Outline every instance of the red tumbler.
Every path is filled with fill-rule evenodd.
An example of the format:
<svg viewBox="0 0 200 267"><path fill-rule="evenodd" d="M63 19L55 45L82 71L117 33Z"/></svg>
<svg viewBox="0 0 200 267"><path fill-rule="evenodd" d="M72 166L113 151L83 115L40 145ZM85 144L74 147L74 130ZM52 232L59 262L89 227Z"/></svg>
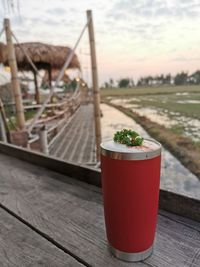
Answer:
<svg viewBox="0 0 200 267"><path fill-rule="evenodd" d="M110 141L101 143L101 160L102 182L105 221L107 237L112 253L119 259L127 261L140 261L150 256L153 250L153 245L155 234L157 218L159 194L160 174L161 152L161 145L157 142L153 140L145 139L142 146L130 147Z"/></svg>

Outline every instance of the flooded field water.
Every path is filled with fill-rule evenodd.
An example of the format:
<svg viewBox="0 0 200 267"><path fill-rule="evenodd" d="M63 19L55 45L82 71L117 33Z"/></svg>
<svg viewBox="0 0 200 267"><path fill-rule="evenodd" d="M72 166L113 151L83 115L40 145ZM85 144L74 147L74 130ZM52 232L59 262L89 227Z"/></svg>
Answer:
<svg viewBox="0 0 200 267"><path fill-rule="evenodd" d="M167 150L163 149L162 156L161 184L161 188L167 190L199 199L200 199L200 182L196 176L194 175L187 169ZM105 104L101 104L101 108L103 115L102 120L101 118L103 140L107 140L112 138L115 132L124 128L129 128L133 129L139 133L146 138L151 138L148 134L139 124L135 123L132 119L121 112Z"/></svg>
<svg viewBox="0 0 200 267"><path fill-rule="evenodd" d="M193 94L189 94L186 92L182 92L184 93L179 93L168 95L143 96L124 98L114 97L109 99L111 103L123 106L124 107L129 108L136 112L140 115L145 116L154 122L155 122L168 128L172 128L174 131L178 131L182 134L191 137L195 141L200 141L200 94L197 93Z"/></svg>

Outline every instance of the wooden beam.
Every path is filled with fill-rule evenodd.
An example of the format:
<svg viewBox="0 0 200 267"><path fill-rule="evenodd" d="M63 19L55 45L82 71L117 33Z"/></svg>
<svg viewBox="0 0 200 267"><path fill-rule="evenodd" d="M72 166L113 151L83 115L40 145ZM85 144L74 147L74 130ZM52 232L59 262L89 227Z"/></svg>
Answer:
<svg viewBox="0 0 200 267"><path fill-rule="evenodd" d="M28 224L19 216L0 204L0 227L1 231L0 254L0 266L58 266L56 267L71 266L83 267L86 265L83 265L72 256L71 256L51 242L44 236L35 228Z"/></svg>
<svg viewBox="0 0 200 267"><path fill-rule="evenodd" d="M33 70L34 79L35 89L35 100L37 104L40 104L40 95L38 85L37 75L36 71Z"/></svg>
<svg viewBox="0 0 200 267"><path fill-rule="evenodd" d="M6 144L0 141L0 153L2 153L16 158L36 165L36 167L39 166L44 167L55 172L64 174L61 179L65 183L65 176L67 175L74 178L74 179L82 181L86 183L101 187L101 174L100 170L85 166L81 165L76 165L59 159L51 156L46 156L40 153L35 152L9 144ZM200 211L199 213L200 205L200 200L189 197L172 192L161 189L160 191L159 208L163 209L168 211L200 222Z"/></svg>
<svg viewBox="0 0 200 267"><path fill-rule="evenodd" d="M100 120L101 116L100 111L100 96L98 82L97 64L96 57L95 43L94 30L93 23L92 12L91 10L87 10L88 29L89 35L90 48L91 60L92 75L93 91L94 114L95 121L95 125L96 145L96 158L98 163L100 160L100 152L101 134L101 124Z"/></svg>
<svg viewBox="0 0 200 267"><path fill-rule="evenodd" d="M6 118L6 116L3 103L0 97L0 132L2 133L0 133L2 141L6 142L10 142L10 132L8 124Z"/></svg>
<svg viewBox="0 0 200 267"><path fill-rule="evenodd" d="M49 64L48 71L49 85L50 89L52 86L52 70L50 65Z"/></svg>
<svg viewBox="0 0 200 267"><path fill-rule="evenodd" d="M170 214L166 212L158 215L157 234L156 233L155 247L153 255L144 261L133 264L129 264L112 257L109 251L105 234L102 194L101 189L75 180L69 177L26 163L4 155L0 154L0 168L2 171L0 182L1 193L0 194L0 202L24 221L27 225L31 225L32 229L37 229L46 239L51 240L60 247L67 250L81 260L84 266L97 266L122 267L129 266L146 267L150 266L154 267L159 266L165 267L178 266L191 266L195 267L200 266L199 250L200 246L200 224L196 222ZM14 232L10 228L6 230L13 236ZM74 266L67 262L65 266ZM4 230L1 234L1 240L3 236ZM60 266L56 264L51 266Z"/></svg>
<svg viewBox="0 0 200 267"><path fill-rule="evenodd" d="M18 76L18 72L16 60L15 52L13 44L12 39L10 24L10 20L7 18L5 19L4 20L4 24L6 35L7 46L8 52L8 60L11 71L12 88L14 95L15 102L16 108L16 117L18 126L20 130L24 130L25 128L25 119L23 105L21 91Z"/></svg>
<svg viewBox="0 0 200 267"><path fill-rule="evenodd" d="M3 142L7 142L7 139L6 132L3 120L1 112L0 113L0 138Z"/></svg>
<svg viewBox="0 0 200 267"><path fill-rule="evenodd" d="M47 134L47 130L45 125L41 127L39 135L40 137L40 144L41 150L44 154L48 155L49 153L48 143L47 136L48 138Z"/></svg>

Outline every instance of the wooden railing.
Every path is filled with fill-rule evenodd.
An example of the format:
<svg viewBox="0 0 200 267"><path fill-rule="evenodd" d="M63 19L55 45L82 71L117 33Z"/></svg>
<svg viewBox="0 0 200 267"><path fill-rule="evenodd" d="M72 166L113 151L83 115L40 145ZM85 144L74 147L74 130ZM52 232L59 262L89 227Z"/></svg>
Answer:
<svg viewBox="0 0 200 267"><path fill-rule="evenodd" d="M35 136L28 141L28 145L31 149L38 150L42 151L43 153L48 154L48 149L46 146L50 147L49 146L53 142L57 135L63 128L71 117L80 106L82 101L81 91L76 91L70 98L65 101L61 103L53 104L47 104L47 109L50 108L58 108L62 110L56 114L55 115L45 119L39 119L34 129L35 131ZM55 124L52 126L48 128L47 126L49 122L54 121L55 121ZM45 138L47 139L46 144L45 146L44 142ZM56 120L57 120L59 121L57 123Z"/></svg>

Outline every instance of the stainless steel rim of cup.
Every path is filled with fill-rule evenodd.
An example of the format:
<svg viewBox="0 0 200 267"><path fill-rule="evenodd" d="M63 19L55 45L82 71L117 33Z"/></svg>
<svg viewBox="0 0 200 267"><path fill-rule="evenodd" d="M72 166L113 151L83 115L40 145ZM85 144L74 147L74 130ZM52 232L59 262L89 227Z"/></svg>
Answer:
<svg viewBox="0 0 200 267"><path fill-rule="evenodd" d="M109 150L104 147L104 143L101 143L101 154L104 156L106 156L113 159L124 160L145 160L154 158L160 155L161 153L161 144L158 142L154 140L148 139L144 139L155 143L158 145L158 148L154 150L150 151L143 151L139 153L122 152L114 151Z"/></svg>
<svg viewBox="0 0 200 267"><path fill-rule="evenodd" d="M109 246L111 251L114 256L119 259L124 261L131 262L136 262L144 260L150 256L153 252L153 244L151 247L144 251L135 253L129 253L121 251L115 248L110 245Z"/></svg>

